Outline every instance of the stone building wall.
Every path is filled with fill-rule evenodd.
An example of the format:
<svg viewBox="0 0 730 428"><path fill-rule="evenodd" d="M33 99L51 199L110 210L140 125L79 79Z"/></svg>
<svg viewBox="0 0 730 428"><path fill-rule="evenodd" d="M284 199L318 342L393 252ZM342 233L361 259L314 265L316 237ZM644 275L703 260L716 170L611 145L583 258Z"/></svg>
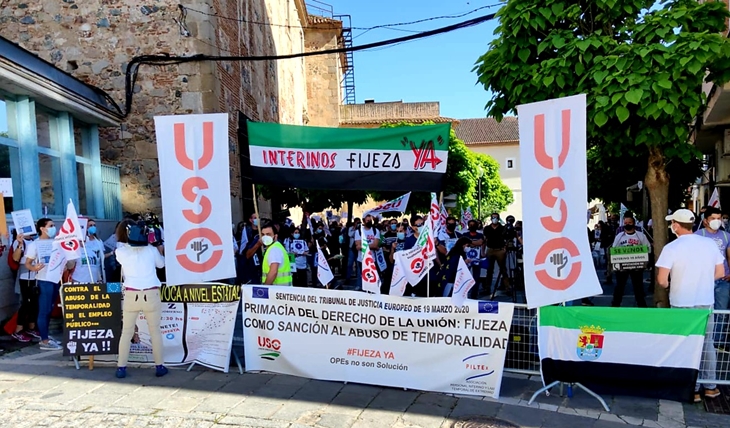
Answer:
<svg viewBox="0 0 730 428"><path fill-rule="evenodd" d="M307 72L307 96L309 101L308 112L309 126L337 127L340 125L340 113L339 109L342 98L340 82L342 74L343 56L339 54L322 55L306 57L305 61ZM341 23L334 22L312 25L305 31L305 48L307 52L313 51L334 49L339 47L339 37L341 33Z"/></svg>
<svg viewBox="0 0 730 428"><path fill-rule="evenodd" d="M190 0L184 5L199 12L189 11L184 21L190 36L181 35L179 2L175 0L57 0L46 1L6 0L0 3L0 34L78 78L104 90L123 108L126 64L135 56L150 54L189 55L198 54L221 55L272 55L302 51L303 36L294 0ZM237 135L238 110L255 120L301 124L307 108L303 60L282 61L236 62L200 62L158 67L146 66L140 67L130 114L121 127L101 129L101 162L120 166L123 209L128 212L161 211L159 172L153 120L154 115L230 112L231 189L235 219L240 217L241 184ZM216 14L227 18L214 18Z"/></svg>

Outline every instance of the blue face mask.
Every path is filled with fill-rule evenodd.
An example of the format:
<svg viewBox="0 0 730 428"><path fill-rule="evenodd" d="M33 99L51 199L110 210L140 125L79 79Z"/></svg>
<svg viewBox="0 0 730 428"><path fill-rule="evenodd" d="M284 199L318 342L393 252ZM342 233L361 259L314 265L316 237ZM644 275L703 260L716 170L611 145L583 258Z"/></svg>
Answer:
<svg viewBox="0 0 730 428"><path fill-rule="evenodd" d="M339 236L339 242L341 245L344 241L344 238L341 234L341 236Z"/></svg>
<svg viewBox="0 0 730 428"><path fill-rule="evenodd" d="M395 231L397 228L397 224L391 224L391 230Z"/></svg>
<svg viewBox="0 0 730 428"><path fill-rule="evenodd" d="M322 228L318 228L317 231L317 233L322 233L323 231L323 229Z"/></svg>
<svg viewBox="0 0 730 428"><path fill-rule="evenodd" d="M89 226L87 230L89 235L95 235L97 231L97 230L96 226Z"/></svg>
<svg viewBox="0 0 730 428"><path fill-rule="evenodd" d="M404 240L405 238L405 233L403 232L398 232L397 235L397 239L400 240Z"/></svg>
<svg viewBox="0 0 730 428"><path fill-rule="evenodd" d="M257 217L256 219L253 220L253 224L254 226L258 226L259 225L259 221Z"/></svg>
<svg viewBox="0 0 730 428"><path fill-rule="evenodd" d="M46 229L46 231L47 235L51 238L55 238L57 231L55 227L50 227Z"/></svg>
<svg viewBox="0 0 730 428"><path fill-rule="evenodd" d="M300 238L300 234L298 233L294 233L293 236L294 239L298 239Z"/></svg>

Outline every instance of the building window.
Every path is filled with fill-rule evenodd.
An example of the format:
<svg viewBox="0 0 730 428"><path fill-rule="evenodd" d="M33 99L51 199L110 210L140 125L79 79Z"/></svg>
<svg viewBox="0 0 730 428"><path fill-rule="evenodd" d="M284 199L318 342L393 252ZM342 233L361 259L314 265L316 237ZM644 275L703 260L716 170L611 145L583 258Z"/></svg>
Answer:
<svg viewBox="0 0 730 428"><path fill-rule="evenodd" d="M93 166L90 143L90 126L79 121L74 120L73 127L76 167L78 194L78 212L94 217L99 215L93 211L93 203L90 203L93 196L92 170Z"/></svg>
<svg viewBox="0 0 730 428"><path fill-rule="evenodd" d="M17 177L13 182L13 189L14 197L3 198L4 207L7 215L14 210L14 200L20 197L21 184L19 178L19 167L18 144L11 132L11 128L10 123L11 117L5 97L0 93L0 178L8 178Z"/></svg>
<svg viewBox="0 0 730 428"><path fill-rule="evenodd" d="M511 170L515 169L515 159L513 158L507 158L505 164L506 171L507 170Z"/></svg>
<svg viewBox="0 0 730 428"><path fill-rule="evenodd" d="M41 214L45 217L50 216L64 216L63 201L61 183L61 176L60 161L59 157L41 153L39 153L38 157L40 176L40 186L42 210Z"/></svg>

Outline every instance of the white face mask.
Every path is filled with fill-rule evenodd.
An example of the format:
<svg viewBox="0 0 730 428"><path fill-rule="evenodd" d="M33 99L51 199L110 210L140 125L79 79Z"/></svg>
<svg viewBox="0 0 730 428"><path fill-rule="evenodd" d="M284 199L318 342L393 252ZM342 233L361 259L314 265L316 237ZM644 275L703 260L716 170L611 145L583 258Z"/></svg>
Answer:
<svg viewBox="0 0 730 428"><path fill-rule="evenodd" d="M267 247L273 244L274 240L274 238L270 236L263 236L261 239L264 246L268 246Z"/></svg>
<svg viewBox="0 0 730 428"><path fill-rule="evenodd" d="M678 236L678 234L674 226L673 228L673 225L670 225L670 229L672 233L676 236Z"/></svg>
<svg viewBox="0 0 730 428"><path fill-rule="evenodd" d="M709 222L709 226L711 229L716 231L719 230L722 225L722 220L718 219L714 219Z"/></svg>

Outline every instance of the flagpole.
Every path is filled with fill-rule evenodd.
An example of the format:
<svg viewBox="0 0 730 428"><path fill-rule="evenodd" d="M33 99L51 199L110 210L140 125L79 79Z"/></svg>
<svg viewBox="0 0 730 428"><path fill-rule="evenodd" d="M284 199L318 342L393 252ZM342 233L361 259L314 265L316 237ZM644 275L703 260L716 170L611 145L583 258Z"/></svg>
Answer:
<svg viewBox="0 0 730 428"><path fill-rule="evenodd" d="M258 206L257 201L257 196L255 186L256 185L252 183L253 199L253 201L255 213L260 224L261 220L259 214Z"/></svg>
<svg viewBox="0 0 730 428"><path fill-rule="evenodd" d="M91 281L94 281L94 277L93 274L89 261L88 253L85 244L85 236L82 236L79 240L81 243L87 263L87 267L89 271L90 277L89 277ZM70 203L73 204L73 199L69 199Z"/></svg>

